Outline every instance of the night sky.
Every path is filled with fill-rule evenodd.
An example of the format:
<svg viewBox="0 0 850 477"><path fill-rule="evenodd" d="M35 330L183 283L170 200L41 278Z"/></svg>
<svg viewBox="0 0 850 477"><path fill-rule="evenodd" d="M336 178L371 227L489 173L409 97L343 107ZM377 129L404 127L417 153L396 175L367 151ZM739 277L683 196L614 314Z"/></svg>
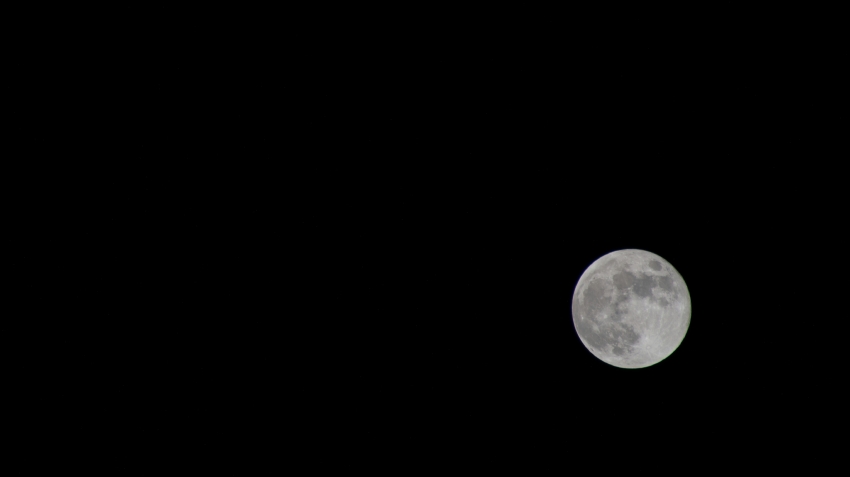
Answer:
<svg viewBox="0 0 850 477"><path fill-rule="evenodd" d="M478 15L448 22L382 23L386 28L361 28L341 14L327 34L249 28L244 47L191 35L155 50L143 42L126 51L147 52L143 61L120 61L107 78L67 86L90 96L51 92L63 101L59 135L33 138L35 151L63 151L66 156L111 159L107 167L74 162L70 193L26 199L45 213L28 214L17 295L26 299L27 358L41 373L22 372L64 436L120 436L170 452L203 452L251 441L254 451L307 452L320 465L374 458L414 465L435 460L560 462L592 456L598 470L663 465L673 455L703 462L739 455L755 463L768 453L791 448L841 414L836 411L840 378L826 357L846 348L833 322L843 320L843 282L828 277L847 259L834 256L844 218L833 151L825 141L838 127L817 109L830 102L804 80L820 62L807 53L748 33L747 22L673 24L667 29L623 30L629 15L591 27L580 16L567 27L555 17L504 23ZM685 279L692 299L691 325L684 340L672 356L646 369L622 370L598 361L581 343L572 324L571 299L581 272L603 254L629 248L648 250L668 260ZM87 70L101 63L71 61L61 68ZM753 451L752 442L767 443L767 453Z"/></svg>

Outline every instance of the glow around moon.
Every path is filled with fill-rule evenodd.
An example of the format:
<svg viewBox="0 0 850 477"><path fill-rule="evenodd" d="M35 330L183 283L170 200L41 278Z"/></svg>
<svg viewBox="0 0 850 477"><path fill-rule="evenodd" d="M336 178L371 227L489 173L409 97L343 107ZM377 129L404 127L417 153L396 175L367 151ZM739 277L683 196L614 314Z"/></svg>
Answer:
<svg viewBox="0 0 850 477"><path fill-rule="evenodd" d="M689 326L691 314L691 301L685 282L672 265L658 255L642 250L630 249L612 252L596 260L581 276L574 292L572 306L573 321L580 339L590 352L603 361L619 368L643 368L658 363L674 352L683 340Z"/></svg>

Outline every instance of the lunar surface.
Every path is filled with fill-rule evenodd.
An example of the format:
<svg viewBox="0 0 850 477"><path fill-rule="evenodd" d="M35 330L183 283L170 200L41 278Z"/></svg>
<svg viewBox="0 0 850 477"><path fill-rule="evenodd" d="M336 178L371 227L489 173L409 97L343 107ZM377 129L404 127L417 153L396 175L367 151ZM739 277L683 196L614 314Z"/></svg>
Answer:
<svg viewBox="0 0 850 477"><path fill-rule="evenodd" d="M581 276L573 294L572 311L574 325L582 342L593 355L611 365L622 368L643 368L658 363L673 353L683 340L689 326L691 314L691 301L685 282L672 265L658 255L642 250L630 249L612 252L596 260Z"/></svg>

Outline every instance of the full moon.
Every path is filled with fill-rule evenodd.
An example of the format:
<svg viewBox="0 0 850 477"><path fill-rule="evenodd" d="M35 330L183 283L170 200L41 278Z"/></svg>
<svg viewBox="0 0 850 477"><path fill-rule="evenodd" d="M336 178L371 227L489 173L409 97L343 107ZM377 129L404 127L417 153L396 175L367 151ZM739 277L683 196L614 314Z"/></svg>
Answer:
<svg viewBox="0 0 850 477"><path fill-rule="evenodd" d="M644 368L662 361L674 352L683 340L689 326L691 314L690 296L684 280L672 265L658 255L643 250L629 249L616 251L603 256L590 265L580 278L574 292L572 304L573 322L579 337L584 345L594 356L611 365L622 368Z"/></svg>

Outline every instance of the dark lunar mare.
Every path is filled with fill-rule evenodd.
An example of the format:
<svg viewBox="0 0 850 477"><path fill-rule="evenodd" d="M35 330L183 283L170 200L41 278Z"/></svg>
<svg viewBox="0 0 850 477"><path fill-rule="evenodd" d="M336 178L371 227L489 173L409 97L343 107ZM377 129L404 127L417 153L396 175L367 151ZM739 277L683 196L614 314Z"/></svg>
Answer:
<svg viewBox="0 0 850 477"><path fill-rule="evenodd" d="M652 290L656 285L656 283L653 276L642 275L641 278L637 279L633 286L633 290L635 294L642 298L650 297L653 295Z"/></svg>
<svg viewBox="0 0 850 477"><path fill-rule="evenodd" d="M674 291L674 286L673 282L669 276L657 276L656 279L657 285L662 289L666 291L670 291L670 292Z"/></svg>
<svg viewBox="0 0 850 477"><path fill-rule="evenodd" d="M659 286L655 279L660 278L665 278L664 284L669 287L670 283L669 277L656 277L643 274L636 275L629 272L625 271L613 275L613 281L616 288L623 290L632 289L637 296L644 298L652 296L652 288Z"/></svg>
<svg viewBox="0 0 850 477"><path fill-rule="evenodd" d="M634 274L627 271L623 271L613 275L613 282L615 287L619 289L627 289L632 286L633 286L637 279Z"/></svg>

